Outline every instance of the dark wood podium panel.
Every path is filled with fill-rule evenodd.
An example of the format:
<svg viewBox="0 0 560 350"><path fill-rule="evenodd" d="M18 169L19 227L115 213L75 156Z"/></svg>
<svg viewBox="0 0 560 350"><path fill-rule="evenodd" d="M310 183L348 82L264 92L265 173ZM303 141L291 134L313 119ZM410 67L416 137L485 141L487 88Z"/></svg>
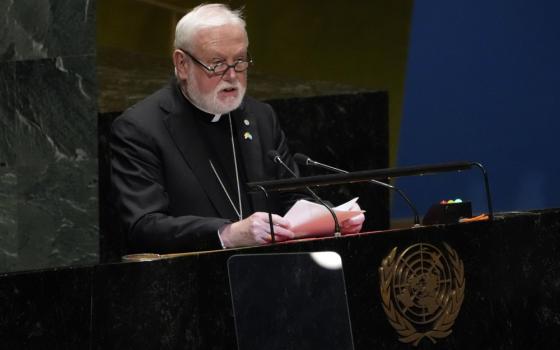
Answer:
<svg viewBox="0 0 560 350"><path fill-rule="evenodd" d="M6 275L0 277L0 348L59 349L237 349L235 324L227 265L228 260L232 255L330 251L338 252L342 260L354 349L410 349L416 341L419 349L556 349L560 344L560 209L542 211L498 216L496 221L425 227L287 243L270 246L194 254L177 258L141 263L121 263Z"/></svg>

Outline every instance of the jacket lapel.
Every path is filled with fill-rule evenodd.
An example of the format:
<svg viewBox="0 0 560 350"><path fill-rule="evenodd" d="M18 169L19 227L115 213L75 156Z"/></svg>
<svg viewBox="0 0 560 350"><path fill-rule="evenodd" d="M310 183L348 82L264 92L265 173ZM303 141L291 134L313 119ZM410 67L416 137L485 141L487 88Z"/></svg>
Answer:
<svg viewBox="0 0 560 350"><path fill-rule="evenodd" d="M209 157L209 152L205 142L197 131L195 122L193 118L196 117L197 110L180 94L180 90L172 83L172 100L163 102L160 107L168 112L164 120L167 128L174 142L180 151L185 161L198 180L201 186L207 195L212 204L221 217L228 218L232 218L236 216L234 211L210 166Z"/></svg>

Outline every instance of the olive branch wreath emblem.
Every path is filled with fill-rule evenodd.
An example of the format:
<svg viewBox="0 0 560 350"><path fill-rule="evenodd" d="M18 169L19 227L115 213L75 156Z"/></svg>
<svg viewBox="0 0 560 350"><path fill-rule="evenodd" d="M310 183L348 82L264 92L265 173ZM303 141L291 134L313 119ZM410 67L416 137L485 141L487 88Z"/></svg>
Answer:
<svg viewBox="0 0 560 350"><path fill-rule="evenodd" d="M389 322L401 337L398 340L404 343L412 343L416 347L422 339L426 337L434 343L439 339L445 338L452 333L452 327L459 312L464 298L465 281L463 264L455 250L445 243L444 243L449 259L451 262L455 288L445 295L439 300L442 312L429 328L423 331L419 331L411 321L397 309L392 299L391 287L393 282L393 278L397 270L399 259L396 258L397 250L395 246L390 253L383 259L379 269L380 281L380 288L383 308L388 318Z"/></svg>

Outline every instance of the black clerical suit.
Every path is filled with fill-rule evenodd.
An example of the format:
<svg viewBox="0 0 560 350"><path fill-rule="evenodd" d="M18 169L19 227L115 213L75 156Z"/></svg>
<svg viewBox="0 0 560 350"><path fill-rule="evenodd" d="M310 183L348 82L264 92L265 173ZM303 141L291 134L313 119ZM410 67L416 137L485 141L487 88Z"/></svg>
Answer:
<svg viewBox="0 0 560 350"><path fill-rule="evenodd" d="M219 164L217 171L222 178L231 178L234 162L219 162L215 144L212 148L204 133L200 131L200 122L208 122L213 116L205 113L193 106L182 94L175 80L163 88L124 112L112 125L111 144L112 157L111 164L113 188L115 192L117 211L127 235L127 252L148 252L161 253L218 249L222 246L217 233L219 228L239 219L231 203L237 204L237 188L229 180L228 192L236 197L229 200L210 165L210 159ZM267 211L266 201L261 193L248 193L244 182L276 179L284 176L284 171L267 157L267 151L277 150L288 164L295 168L287 147L285 136L271 107L246 96L240 107L231 113L231 117L236 147L244 211L243 218L255 211ZM272 211L282 216L299 196L295 194L272 194ZM231 140L227 139L220 144L231 153ZM229 134L229 120L224 120L227 124Z"/></svg>

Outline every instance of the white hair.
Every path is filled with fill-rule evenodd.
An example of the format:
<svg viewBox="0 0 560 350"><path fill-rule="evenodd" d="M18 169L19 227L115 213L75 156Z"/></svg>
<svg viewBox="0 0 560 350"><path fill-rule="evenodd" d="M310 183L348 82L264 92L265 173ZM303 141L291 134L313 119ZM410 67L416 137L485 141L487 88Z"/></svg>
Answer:
<svg viewBox="0 0 560 350"><path fill-rule="evenodd" d="M231 10L227 5L221 4L201 4L193 9L180 19L176 27L174 45L175 49L181 48L192 51L193 39L196 33L202 29L221 26L230 24L239 25L245 30L246 24L242 14L242 10Z"/></svg>

